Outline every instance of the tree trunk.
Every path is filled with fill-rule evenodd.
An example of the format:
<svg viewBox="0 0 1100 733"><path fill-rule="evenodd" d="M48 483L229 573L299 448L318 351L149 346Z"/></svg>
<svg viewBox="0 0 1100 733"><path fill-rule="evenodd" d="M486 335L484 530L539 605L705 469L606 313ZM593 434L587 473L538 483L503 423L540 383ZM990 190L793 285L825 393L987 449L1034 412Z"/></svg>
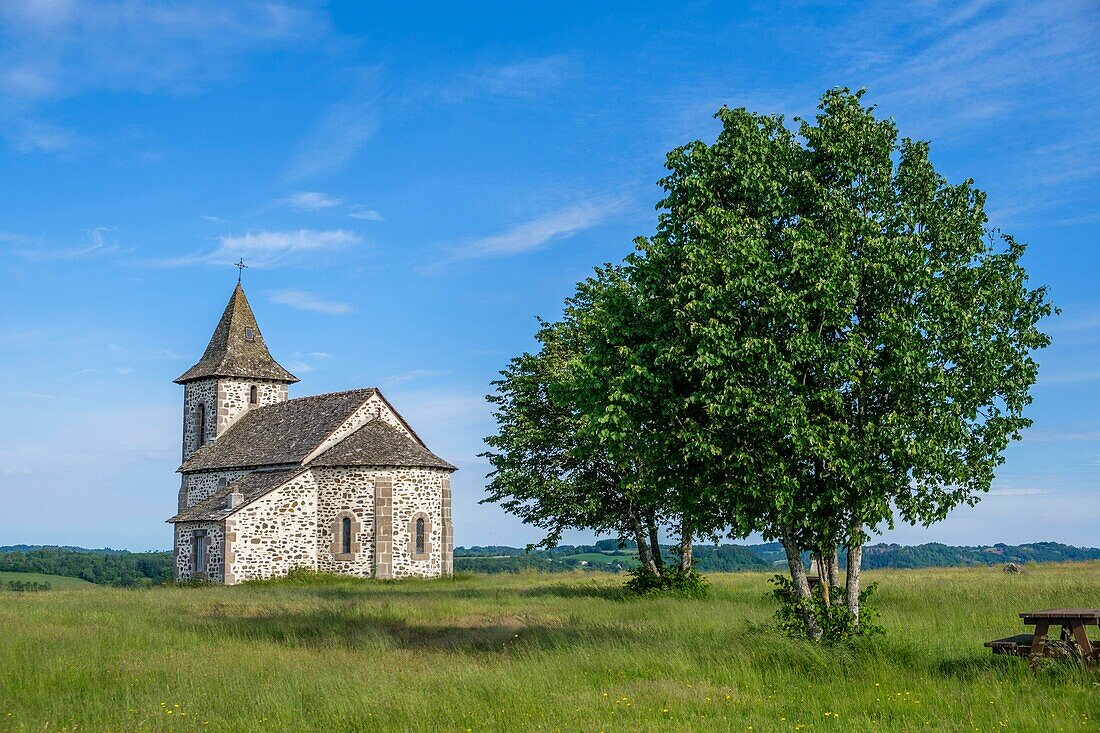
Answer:
<svg viewBox="0 0 1100 733"><path fill-rule="evenodd" d="M665 565L660 546L657 527L652 512L646 518L646 522L650 545L650 553L658 574L662 575L665 569Z"/></svg>
<svg viewBox="0 0 1100 733"><path fill-rule="evenodd" d="M690 571L693 565L692 546L692 526L686 515L682 518L681 527L680 550L680 570L684 572Z"/></svg>
<svg viewBox="0 0 1100 733"><path fill-rule="evenodd" d="M846 597L847 607L853 619L853 631L858 633L859 627L860 599L860 573L862 554L862 547L861 526L857 525L856 530L852 535L854 539L849 540L847 556L846 589Z"/></svg>
<svg viewBox="0 0 1100 733"><path fill-rule="evenodd" d="M840 570L838 552L835 541L833 542L827 553L829 568L830 581L833 586L840 586Z"/></svg>
<svg viewBox="0 0 1100 733"><path fill-rule="evenodd" d="M635 537L641 566L651 573L657 575L658 571L649 550L645 533L638 515L635 511L629 510L629 516L632 530Z"/></svg>
<svg viewBox="0 0 1100 733"><path fill-rule="evenodd" d="M814 552L818 571L818 576L823 595L823 600L824 604L827 608L831 606L831 586L833 582L830 572L830 568L825 561L825 553L820 550Z"/></svg>
<svg viewBox="0 0 1100 733"><path fill-rule="evenodd" d="M809 601L811 594L807 574L801 558L801 549L790 527L785 525L782 529L782 543L785 550L793 586L797 601ZM820 641L822 634L822 629L809 603L802 603L802 615L807 635L811 640Z"/></svg>

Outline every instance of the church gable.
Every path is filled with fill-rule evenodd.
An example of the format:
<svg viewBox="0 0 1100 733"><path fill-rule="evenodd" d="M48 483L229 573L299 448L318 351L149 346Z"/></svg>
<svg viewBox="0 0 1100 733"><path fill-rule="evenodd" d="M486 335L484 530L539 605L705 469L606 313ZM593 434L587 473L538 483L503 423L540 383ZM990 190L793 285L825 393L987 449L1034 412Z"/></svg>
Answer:
<svg viewBox="0 0 1100 733"><path fill-rule="evenodd" d="M426 449L423 443L378 390L374 389L369 398L330 435L303 459L303 463L309 463L360 430L365 425L373 421L379 421L391 426L395 430Z"/></svg>
<svg viewBox="0 0 1100 733"><path fill-rule="evenodd" d="M310 467L331 466L419 467L455 470L455 467L432 453L420 443L414 440L408 433L381 419L375 419L363 425L350 435L309 462Z"/></svg>

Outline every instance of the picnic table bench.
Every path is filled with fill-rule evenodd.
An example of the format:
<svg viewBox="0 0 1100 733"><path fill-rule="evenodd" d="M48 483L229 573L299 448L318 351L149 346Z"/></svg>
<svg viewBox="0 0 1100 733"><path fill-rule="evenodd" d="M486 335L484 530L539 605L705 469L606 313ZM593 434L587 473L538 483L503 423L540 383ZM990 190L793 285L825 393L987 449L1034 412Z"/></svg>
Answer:
<svg viewBox="0 0 1100 733"><path fill-rule="evenodd" d="M1047 638L1051 626L1061 627L1059 642L1066 645L1075 645L1083 661L1090 667L1100 666L1100 641L1091 642L1086 631L1087 626L1100 626L1100 609L1078 608L1059 608L1018 614L1025 625L1035 626L1033 634L1022 634L988 642L984 645L992 649L994 654L1012 654L1037 659L1049 653Z"/></svg>

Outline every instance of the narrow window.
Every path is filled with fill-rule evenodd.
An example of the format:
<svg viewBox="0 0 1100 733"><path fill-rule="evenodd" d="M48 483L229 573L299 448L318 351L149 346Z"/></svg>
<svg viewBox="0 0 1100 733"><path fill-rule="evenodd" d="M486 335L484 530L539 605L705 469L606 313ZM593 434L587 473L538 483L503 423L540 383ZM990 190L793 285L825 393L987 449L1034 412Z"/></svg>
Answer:
<svg viewBox="0 0 1100 733"><path fill-rule="evenodd" d="M195 413L196 427L197 445L201 447L205 442L205 435L206 431L205 420L205 405L201 403L197 406Z"/></svg>
<svg viewBox="0 0 1100 733"><path fill-rule="evenodd" d="M206 565L206 543L205 545L206 534L206 530L194 530L192 535L193 543L193 573L204 573Z"/></svg>
<svg viewBox="0 0 1100 733"><path fill-rule="evenodd" d="M342 528L342 554L351 554L352 534L352 523L350 517L344 517L341 524Z"/></svg>
<svg viewBox="0 0 1100 733"><path fill-rule="evenodd" d="M417 554L421 554L425 553L425 522L423 518L417 518L415 528L415 545Z"/></svg>
<svg viewBox="0 0 1100 733"><path fill-rule="evenodd" d="M245 332L245 337L247 341L253 341L255 333L253 327L246 327Z"/></svg>
<svg viewBox="0 0 1100 733"><path fill-rule="evenodd" d="M249 397L249 401L250 405L254 405L258 404L258 391L256 385L252 385L250 388Z"/></svg>

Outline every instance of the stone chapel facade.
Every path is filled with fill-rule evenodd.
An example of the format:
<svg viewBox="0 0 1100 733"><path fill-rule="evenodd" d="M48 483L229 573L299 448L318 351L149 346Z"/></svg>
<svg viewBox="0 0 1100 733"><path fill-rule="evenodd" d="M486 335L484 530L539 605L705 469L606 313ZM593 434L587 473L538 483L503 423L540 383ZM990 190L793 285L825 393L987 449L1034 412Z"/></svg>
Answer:
<svg viewBox="0 0 1100 733"><path fill-rule="evenodd" d="M452 573L453 533L450 478L456 468L432 453L376 387L290 399L287 388L298 380L271 357L239 282L200 361L174 381L184 386L183 457L177 515L168 520L173 526L176 580L200 579L229 584L287 574L293 568L304 568L373 578L435 577Z"/></svg>

